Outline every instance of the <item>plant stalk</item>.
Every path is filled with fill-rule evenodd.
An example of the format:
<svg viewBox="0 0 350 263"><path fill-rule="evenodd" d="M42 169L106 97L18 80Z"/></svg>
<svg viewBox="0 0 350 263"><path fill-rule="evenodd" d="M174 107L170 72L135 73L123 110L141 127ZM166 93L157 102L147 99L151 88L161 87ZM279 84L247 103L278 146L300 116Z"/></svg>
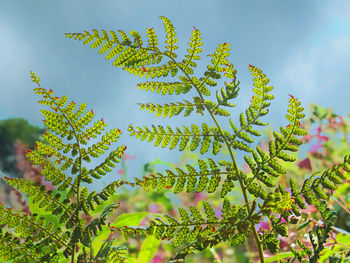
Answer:
<svg viewBox="0 0 350 263"><path fill-rule="evenodd" d="M234 168L237 174L238 175L239 175L239 171L238 166L234 157L231 146L224 135L222 130L220 126L212 112L204 103L204 106L207 110L211 116L215 123L227 147L231 158L234 165ZM251 228L257 246L260 262L260 263L264 263L264 261L263 248L261 243L256 229L254 224L251 221ZM237 176L239 181L240 186L244 197L245 203L247 207L248 211L250 211L249 201L246 190L240 177L241 176ZM184 70L180 68L180 69L186 76L197 90L198 94L203 102L205 101L198 87L194 84L192 80ZM170 57L175 63L177 62L174 59ZM208 74L207 79L209 76Z"/></svg>

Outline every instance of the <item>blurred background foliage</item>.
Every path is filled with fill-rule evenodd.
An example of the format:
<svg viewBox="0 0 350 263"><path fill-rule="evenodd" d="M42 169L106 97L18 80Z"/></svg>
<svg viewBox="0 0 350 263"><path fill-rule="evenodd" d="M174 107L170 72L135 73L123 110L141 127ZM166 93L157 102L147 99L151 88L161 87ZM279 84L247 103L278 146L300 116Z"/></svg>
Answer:
<svg viewBox="0 0 350 263"><path fill-rule="evenodd" d="M4 172L12 176L16 176L19 172L16 162L16 150L15 143L19 141L24 144L31 148L33 148L36 140L44 133L44 129L39 128L35 126L30 125L25 119L21 118L14 118L12 119L0 120L0 169Z"/></svg>
<svg viewBox="0 0 350 263"><path fill-rule="evenodd" d="M309 116L302 124L309 134L302 138L307 148L307 153L295 153L296 163L283 163L287 171L286 175L276 179L275 183L280 183L288 190L290 177L296 178L300 188L303 181L317 171L323 171L338 162L342 162L345 155L350 153L350 127L349 122L350 114L343 116L338 115L331 110L312 103L309 108ZM88 221L101 213L104 206L117 200L122 204L117 212L108 216L107 220L112 226L135 225L146 225L155 216L161 214L169 214L175 216L178 208L193 205L200 209L199 200L209 200L216 209L217 217L221 214L221 199L218 193L209 194L201 193L181 193L176 195L166 191L158 192L148 192L141 188L123 187L103 205L98 206L95 212L91 217L87 217ZM40 167L35 167L25 158L25 154L28 149L34 147L35 141L40 139L45 130L31 125L25 119L8 119L0 121L0 172L10 177L20 177L43 184L49 190L56 191L52 185L44 180L40 175ZM350 181L346 181L333 193L333 197L329 201L329 206L337 211L338 218L331 237L319 262L341 262L340 259L350 258ZM171 245L164 242L160 242L149 237L139 236L129 239L128 244L130 255L130 263L162 263L175 254ZM297 225L289 225L289 237L279 237L281 250L277 255L272 255L265 251L266 262L278 262L283 258L291 258L290 246L295 246L296 238L302 239L304 244L311 246L305 233L315 225L322 223L314 207L310 206L304 210ZM186 262L216 262L220 263L243 262L248 262L248 258L257 258L254 242L248 239L243 246L234 249L224 244L188 257ZM29 200L25 199L20 193L0 180L0 202L14 209L28 213L37 213L50 220L58 227L59 223L52 215L46 214ZM184 168L186 163L196 166L199 155L186 150L177 163L164 162L158 158L148 163L144 164L141 176L147 176L155 173L162 167L170 170L177 167ZM120 245L126 242L117 232L112 232L106 225L94 240L92 245L95 252L99 250L104 241L117 237L113 245ZM116 172L124 179L131 181L140 175L134 175L128 174L129 161L138 157L124 154L121 164ZM272 137L271 129L266 130L259 144L262 149L267 150L268 142ZM242 198L239 187L235 187L230 194L231 201L240 203ZM263 221L259 224L258 229L269 229L272 223ZM250 173L249 166L243 164L242 171ZM301 223L311 222L302 227ZM226 154L223 150L222 154L223 158Z"/></svg>

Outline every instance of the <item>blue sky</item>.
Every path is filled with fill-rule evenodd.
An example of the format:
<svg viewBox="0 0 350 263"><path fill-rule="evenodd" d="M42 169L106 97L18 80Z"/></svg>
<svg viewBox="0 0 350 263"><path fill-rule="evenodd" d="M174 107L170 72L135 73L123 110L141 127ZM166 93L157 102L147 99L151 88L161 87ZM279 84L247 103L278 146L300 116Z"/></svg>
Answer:
<svg viewBox="0 0 350 263"><path fill-rule="evenodd" d="M248 107L252 95L253 80L248 69L248 63L257 66L269 77L275 99L272 103L269 114L260 120L271 123L273 130L287 123L284 117L288 106L289 93L299 98L305 108L313 102L325 107L333 107L337 114L344 115L349 112L348 102L350 95L348 81L350 70L350 2L322 1L208 1L204 0L170 1L165 0L83 1L10 1L0 0L0 74L1 78L0 119L15 117L27 118L32 124L42 126L41 106L36 103L39 97L34 94L29 72L33 71L40 76L42 87L54 90L56 96L67 95L69 99L79 103L85 102L96 114L96 119L103 117L109 128L117 127L124 132L118 143L128 145L128 155L137 155L136 159L130 162L132 176L137 176L144 163L158 157L165 161L177 162L180 155L178 151L159 148L129 136L127 131L128 123L138 126L157 124L175 126L192 123L201 124L204 120L195 115L185 118L180 116L165 120L140 109L136 103L141 102L161 103L183 101L186 97L165 96L137 90L136 83L145 82L147 78L139 78L113 66L111 60L105 61L105 55L99 55L97 49L91 49L79 41L66 38L63 34L104 29L116 31L120 29L126 32L133 30L140 32L146 42L146 28L154 27L159 38L160 48L164 50L165 34L160 16L167 16L175 27L179 41L178 59L183 59L194 26L201 31L203 42L200 64L194 75L200 77L210 60L206 55L213 53L219 43L230 42L231 48L229 60L238 71L237 78L240 82L240 94L234 103L238 106L232 109L232 115L237 124L238 114ZM117 175L116 171L104 181L111 182ZM170 77L162 81L172 81Z"/></svg>

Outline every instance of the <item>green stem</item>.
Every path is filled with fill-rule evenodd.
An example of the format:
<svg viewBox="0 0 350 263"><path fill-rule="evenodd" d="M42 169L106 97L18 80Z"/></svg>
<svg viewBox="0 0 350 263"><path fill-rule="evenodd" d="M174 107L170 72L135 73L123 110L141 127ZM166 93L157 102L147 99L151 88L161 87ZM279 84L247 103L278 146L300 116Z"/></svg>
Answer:
<svg viewBox="0 0 350 263"><path fill-rule="evenodd" d="M221 136L224 140L225 144L228 149L230 156L234 165L234 168L237 174L238 175L239 175L239 170L235 159L232 150L231 146L227 140L221 128L213 114L213 113L204 103L204 106L207 110L211 116L220 132ZM251 222L251 228L257 246L259 257L261 263L264 263L263 248L256 229L254 223ZM242 179L237 175L239 182L244 198L248 211L250 211L249 200L247 194L246 189L243 184ZM198 87L194 84L192 80L186 72L181 68L177 66L186 76L190 81L193 86L197 91L200 97L203 102L205 101ZM177 63L175 59L166 54L162 52L157 52L167 57L172 60L175 64ZM204 86L205 80L209 78L210 74L209 73L207 77L206 78L202 83ZM151 51L155 51L150 49L142 47L138 47L138 48L142 48ZM214 68L217 66L216 64Z"/></svg>
<svg viewBox="0 0 350 263"><path fill-rule="evenodd" d="M227 147L235 169L239 182L244 198L247 208L248 211L250 211L249 200L247 194L246 188L244 186L241 178L239 175L239 171L238 166L235 159L232 151L232 147L229 143L214 115L212 111L204 104L205 107L214 121ZM264 259L263 250L262 244L260 240L256 229L254 223L251 222L251 228L257 246L259 257L261 263L264 263ZM180 69L186 76L190 81L195 88L197 90L198 94L203 102L205 101L198 87L194 84L192 80L185 71L180 68ZM173 58L169 57L171 59L176 63L176 62ZM207 78L208 78L210 74L208 74ZM205 81L204 79L203 84Z"/></svg>
<svg viewBox="0 0 350 263"><path fill-rule="evenodd" d="M74 133L75 137L77 141L79 153L80 159L80 163L78 179L77 205L78 207L79 201L79 191L81 176L81 153L79 140L76 132L70 120L66 115L61 108L56 102L56 101L52 99L50 95L49 96L54 103L60 111L69 124L71 126ZM74 263L75 257L75 252L76 246L74 243L73 248L71 260L71 263ZM78 210L76 213L77 221L78 219ZM41 87L40 85L37 81L37 83L40 89Z"/></svg>
<svg viewBox="0 0 350 263"><path fill-rule="evenodd" d="M220 126L217 121L212 112L211 112L207 109L217 126L220 132L222 137L224 140L227 147L233 163L237 175L239 175L239 171L238 166L234 157L231 146L224 135ZM256 229L254 224L251 221L251 228L257 247L259 255L260 261L262 263L264 262L263 249ZM247 208L248 211L250 211L249 200L247 194L246 188L244 186L242 180L240 176L237 176L239 181L239 182L244 198Z"/></svg>
<svg viewBox="0 0 350 263"><path fill-rule="evenodd" d="M75 137L78 145L78 149L80 161L79 166L78 180L77 191L77 200L76 202L78 208L79 206L79 201L80 187L81 177L82 169L81 171L82 155L80 146L80 142L78 138L77 133L72 123L69 118L63 111L59 105L53 100L53 101L58 108L62 113L62 114L67 121L68 123L71 127ZM71 263L74 263L75 257L76 244L73 244L73 248L71 260ZM79 211L77 210L75 214L76 216L76 223L78 220L79 214L78 216Z"/></svg>

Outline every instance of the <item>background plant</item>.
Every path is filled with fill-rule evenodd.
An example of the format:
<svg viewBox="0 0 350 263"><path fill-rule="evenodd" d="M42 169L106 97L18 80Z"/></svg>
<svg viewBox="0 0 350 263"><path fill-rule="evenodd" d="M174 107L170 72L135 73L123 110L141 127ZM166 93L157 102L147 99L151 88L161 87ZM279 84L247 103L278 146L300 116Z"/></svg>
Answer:
<svg viewBox="0 0 350 263"><path fill-rule="evenodd" d="M0 152L0 171L11 177L16 177L20 178L23 177L27 179L31 178L31 180L37 181L41 184L40 168L33 168L24 156L25 152L30 147L34 147L35 140L39 140L40 135L44 133L44 130L29 124L25 119L17 118L14 119L0 120L0 143L1 147ZM23 202L21 194L7 184L0 181L0 202L9 204L13 209L28 212L28 207Z"/></svg>
<svg viewBox="0 0 350 263"><path fill-rule="evenodd" d="M300 153L296 156L298 165L289 165L285 168L291 176L304 179L316 168L321 170L328 168L322 158L330 158L335 161L340 160L349 150L348 143L349 125L347 118L334 114L332 109L324 109L317 105L311 105L308 116L302 124L308 132L308 137L304 138L305 147L308 151L306 158L301 158ZM118 220L118 214L145 216L140 225L146 225L151 219L149 215L145 215L147 210L151 213L173 214L178 207L185 207L189 209L190 205L196 204L200 208L199 200L205 199L206 195L202 193L186 194L179 195L179 202L173 202L167 192L146 192L141 188L127 188L122 186L119 191L111 196L104 204L109 205L115 200L119 200L121 204L118 213L114 213L107 216L107 221L112 222ZM329 243L321 258L321 262L328 262L329 257L340 257L339 252L347 253L349 244L348 234L341 232L349 231L347 224L349 215L342 206L349 207L350 203L348 193L349 181L338 188L334 195L343 206L335 204L335 208L338 216L334 231L337 243L330 238ZM220 262L242 262L248 260L246 252L252 257L256 255L253 244L245 242L245 245L239 247L234 250L225 244L221 244L213 250L207 250L189 257L185 262L212 262L216 260ZM20 142L13 143L15 147L16 161L11 169L18 167L19 172L24 174L16 174L27 179L33 176L32 180L42 180L40 174L41 167L35 168L25 157L28 146ZM179 168L184 169L187 163L198 163L198 154L190 152L187 146L178 163L165 162L158 159L144 165L141 177L156 173L156 169L165 166L169 169ZM289 237L279 237L281 249L280 254L274 256L265 251L266 262L274 262L284 257L289 258L293 257L288 247L296 241L296 235L289 235ZM313 219L313 221L298 232L298 237L303 238L304 233L311 229L318 219L317 211L312 206L303 212L303 220ZM139 235L138 238L129 242L129 260L139 258L143 240ZM163 262L172 255L172 246L162 243L152 262ZM325 136L329 139L317 151L322 153L324 147L332 147L330 154L316 154L311 146L318 141L317 134L320 126L323 134L318 136ZM93 237L93 247L97 251L105 239L109 240L116 237L116 233L112 233L107 229L103 232L99 232L98 238ZM127 180L131 177L128 172L128 163L137 157L124 154L121 161L121 167L117 172ZM10 198L5 198L14 209L26 212L29 208L28 204L21 200L23 208L19 209L20 204ZM269 128L263 135L262 142L258 145L265 150L268 146L267 141L272 135ZM103 205L99 206L87 217L88 221L103 211ZM295 233L298 227L294 225L289 225L288 233ZM211 202L216 203L221 199L219 195L211 196ZM114 240L113 246L123 245L123 240ZM53 186L49 184L45 184L47 190L52 190ZM12 188L13 196L18 196L19 192ZM269 228L268 223L264 222L261 227ZM37 212L37 208L31 207L29 210ZM309 136L315 136L314 141L309 140ZM248 172L246 164L241 169ZM335 199L331 199L329 204L333 205ZM320 109L327 114L320 115ZM45 212L42 216L49 216ZM129 225L137 224L135 221ZM135 220L141 220L134 216ZM304 242L309 241L305 237ZM232 190L238 192L237 188ZM4 155L4 159L8 156Z"/></svg>
<svg viewBox="0 0 350 263"><path fill-rule="evenodd" d="M122 146L111 152L109 156L98 166L89 170L82 165L83 161L90 162L92 158L97 158L107 150L112 143L117 141L121 133L120 129L114 129L107 133L97 142L86 148L82 146L87 144L91 137L95 138L104 130L106 125L102 119L96 122L90 127L86 127L91 121L95 114L92 110L85 112L86 104L81 104L74 113L77 104L73 101L67 104L67 96L60 97L53 96L53 91L41 88L39 83L40 79L32 72L32 81L37 83L38 87L33 90L44 98L38 102L50 107L52 111L46 110L41 111L45 117L44 123L48 130L43 135L44 142L37 141L33 151L27 150L26 156L35 165L41 166L41 175L56 188L48 191L43 185L19 178L2 177L8 184L26 194L29 200L31 213L14 213L11 208L5 209L4 205L0 203L0 225L7 225L7 229L1 228L0 248L0 255L4 260L16 262L41 262L45 261L58 262L63 256L70 257L71 262L83 262L109 257L115 261L126 261L125 248L111 246L111 242L104 243L95 255L92 245L92 238L105 224L106 216L120 206L118 202L103 206L101 213L89 222L80 215L90 215L90 211L100 205L114 193L118 187L129 182L120 180L108 185L98 193L94 191L90 193L82 183L92 183L92 178L99 179L108 172L118 163L126 147ZM74 178L66 176L65 172L69 167ZM70 142L75 138L75 142Z"/></svg>
<svg viewBox="0 0 350 263"><path fill-rule="evenodd" d="M348 118L334 114L332 109L324 109L317 105L310 105L307 117L301 124L309 134L303 138L304 144L303 148L308 150L305 158L299 153L294 155L297 165L286 164L287 176L280 178L285 188L290 177L300 178L302 182L316 169L323 170L329 168L321 157L331 158L334 162L341 161L343 156L349 153L348 141L349 129ZM155 212L174 215L175 210L181 207L189 209L192 204L200 209L200 200L208 198L204 193L180 194L177 202L172 201L169 192L145 192L140 188L136 188L131 195L129 189L125 189L125 193L116 195L115 200L124 200L123 210L129 213L146 211ZM349 230L347 224L349 215L347 210L350 205L349 194L348 196L349 181L345 181L334 193L328 204L337 211L337 219L331 237L327 240L326 248L319 261L327 262L330 257L339 258L342 254L345 259L349 244ZM299 225L288 225L288 237L279 236L281 250L276 256L264 250L266 262L277 262L282 259L292 259L294 255L290 250L290 246L297 242L297 237L310 246L308 238L305 234L313 228L320 218L314 205L308 205L307 209L302 210L301 222L311 222L298 230ZM249 261L247 256L256 257L255 245L247 240L245 244L233 249L226 244L220 244L214 249L206 250L186 258L186 262L221 262L240 262ZM142 176L148 176L152 174L156 174L158 170L165 166L169 169L179 168L184 169L187 163L197 164L199 154L191 153L187 146L178 163L165 162L158 159L144 165ZM173 248L163 242L153 262L163 262L165 258L169 258L172 254ZM268 139L274 137L269 129L263 133L263 137L259 145L264 150L268 149ZM319 154L314 153L314 144L319 142L317 135L328 137L326 144L324 139L318 150ZM215 205L220 204L220 195L211 195L209 201ZM270 229L269 222L263 221L257 228ZM234 188L232 198L237 198L239 188ZM328 114L318 119L320 109ZM249 173L249 167L244 163L242 170ZM325 147L332 147L331 153L326 154ZM220 213L220 206L214 213ZM317 133L321 126L322 134ZM310 136L314 136L314 140L309 140ZM139 248L135 245L136 253ZM145 223L150 220L144 219ZM334 235L336 240L333 240Z"/></svg>

